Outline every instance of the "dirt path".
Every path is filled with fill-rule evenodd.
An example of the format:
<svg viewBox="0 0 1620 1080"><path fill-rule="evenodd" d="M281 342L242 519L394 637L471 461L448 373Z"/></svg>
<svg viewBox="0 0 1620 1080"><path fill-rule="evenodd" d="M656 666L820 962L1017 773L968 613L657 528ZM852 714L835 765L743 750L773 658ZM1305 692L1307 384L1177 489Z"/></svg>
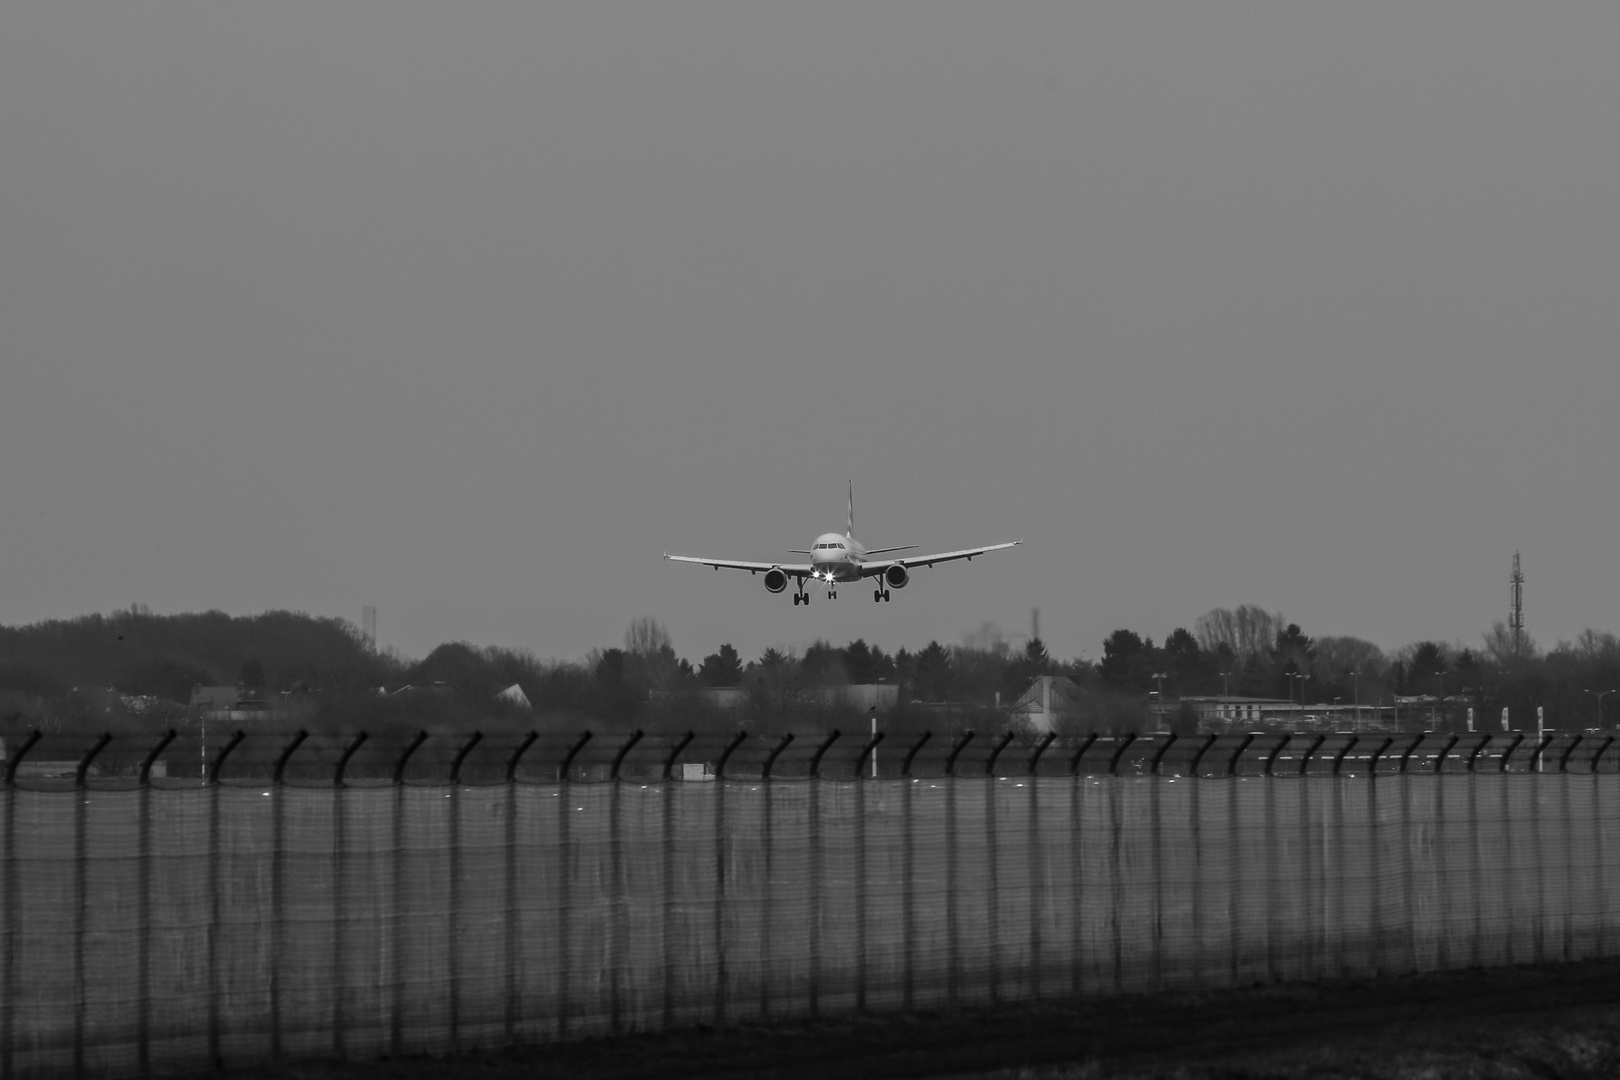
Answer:
<svg viewBox="0 0 1620 1080"><path fill-rule="evenodd" d="M1047 1002L904 1016L858 1016L791 1024L749 1025L460 1056L360 1063L310 1063L243 1070L233 1075L264 1078L400 1080L432 1076L509 1080L566 1077L572 1080L639 1080L656 1077L1003 1077L1102 1080L1164 1076L1190 1080L1245 1077L1512 1078L1620 1077L1620 960L1197 993L1169 993L1078 1001Z"/></svg>

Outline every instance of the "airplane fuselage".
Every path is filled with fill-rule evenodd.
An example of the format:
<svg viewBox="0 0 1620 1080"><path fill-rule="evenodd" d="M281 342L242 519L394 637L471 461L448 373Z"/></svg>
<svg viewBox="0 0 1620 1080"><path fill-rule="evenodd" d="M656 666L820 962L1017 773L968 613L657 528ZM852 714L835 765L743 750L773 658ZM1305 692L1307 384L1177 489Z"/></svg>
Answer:
<svg viewBox="0 0 1620 1080"><path fill-rule="evenodd" d="M809 551L813 579L827 583L850 582L859 581L862 576L862 567L866 557L866 549L863 545L849 537L831 532L817 536Z"/></svg>

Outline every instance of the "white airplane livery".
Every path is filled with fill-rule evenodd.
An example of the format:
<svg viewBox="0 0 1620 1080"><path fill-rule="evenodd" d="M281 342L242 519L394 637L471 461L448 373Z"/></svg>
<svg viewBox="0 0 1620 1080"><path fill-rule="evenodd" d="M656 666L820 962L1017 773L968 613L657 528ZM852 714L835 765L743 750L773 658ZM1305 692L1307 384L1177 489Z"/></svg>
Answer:
<svg viewBox="0 0 1620 1080"><path fill-rule="evenodd" d="M810 603L806 582L813 581L824 585L828 599L836 599L839 585L875 578L874 602L890 601L892 589L902 589L909 583L911 568L973 558L991 551L1020 546L1021 540L930 555L875 559L871 557L914 549L916 545L868 549L853 538L853 492L851 483L849 495L849 515L845 534L830 532L818 536L810 549L791 549L793 553L810 555L809 563L779 563L724 560L664 554L666 560L695 563L712 567L747 570L752 574L764 574L764 586L773 593L784 592L791 578L796 584L793 601L796 606Z"/></svg>

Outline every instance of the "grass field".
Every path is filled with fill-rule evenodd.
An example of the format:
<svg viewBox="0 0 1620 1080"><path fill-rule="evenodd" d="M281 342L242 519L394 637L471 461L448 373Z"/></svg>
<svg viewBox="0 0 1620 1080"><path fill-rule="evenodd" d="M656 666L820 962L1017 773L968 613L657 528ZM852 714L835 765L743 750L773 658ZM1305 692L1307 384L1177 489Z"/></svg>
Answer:
<svg viewBox="0 0 1620 1080"><path fill-rule="evenodd" d="M1265 987L1017 1004L988 1008L907 1015L861 1015L790 1024L750 1025L440 1057L358 1062L306 1062L236 1071L232 1075L259 1080L412 1080L442 1076L462 1080L640 1080L658 1077L968 1077L1016 1080L1131 1080L1152 1077L1204 1080L1317 1077L1381 1080L1569 1080L1620 1076L1620 960Z"/></svg>

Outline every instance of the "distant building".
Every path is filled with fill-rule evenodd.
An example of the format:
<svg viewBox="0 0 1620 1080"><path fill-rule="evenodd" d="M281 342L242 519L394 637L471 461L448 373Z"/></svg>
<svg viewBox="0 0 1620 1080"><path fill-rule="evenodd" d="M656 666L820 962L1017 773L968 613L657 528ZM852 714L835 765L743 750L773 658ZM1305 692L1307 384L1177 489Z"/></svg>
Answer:
<svg viewBox="0 0 1620 1080"><path fill-rule="evenodd" d="M1076 715L1081 689L1069 677L1060 675L1043 675L1037 677L1030 686L1009 708L1010 720L1026 720L1035 731L1045 733L1055 731L1059 720Z"/></svg>
<svg viewBox="0 0 1620 1080"><path fill-rule="evenodd" d="M262 690L238 686L206 686L198 685L193 687L190 703L191 707L198 710L206 721L253 721L265 719L270 709Z"/></svg>
<svg viewBox="0 0 1620 1080"><path fill-rule="evenodd" d="M518 683L514 683L496 694L496 698L526 709L532 708L530 701Z"/></svg>
<svg viewBox="0 0 1620 1080"><path fill-rule="evenodd" d="M1193 706L1197 713L1201 729L1209 731L1226 730L1246 730L1273 721L1284 713L1293 717L1299 710L1297 704L1279 699L1224 695L1185 696L1180 700Z"/></svg>
<svg viewBox="0 0 1620 1080"><path fill-rule="evenodd" d="M1390 709L1368 705L1355 706L1341 702L1310 704L1278 699L1218 695L1214 696L1186 696L1182 700L1197 709L1200 730L1211 733L1242 732L1272 728L1296 731L1321 730L1361 730L1379 725L1390 717ZM1400 704L1407 704L1408 699L1397 699Z"/></svg>
<svg viewBox="0 0 1620 1080"><path fill-rule="evenodd" d="M266 693L263 689L238 686L197 686L193 687L189 705L204 722L234 722L259 723L284 720L305 715L314 709L311 698L288 691Z"/></svg>
<svg viewBox="0 0 1620 1080"><path fill-rule="evenodd" d="M797 693L796 704L813 707L839 707L867 713L887 713L897 707L899 687L895 684L875 683L804 687ZM689 694L717 710L741 712L747 708L749 701L749 688L745 686L697 687L685 690L664 691L654 690L649 692L649 701L656 705L667 705Z"/></svg>

